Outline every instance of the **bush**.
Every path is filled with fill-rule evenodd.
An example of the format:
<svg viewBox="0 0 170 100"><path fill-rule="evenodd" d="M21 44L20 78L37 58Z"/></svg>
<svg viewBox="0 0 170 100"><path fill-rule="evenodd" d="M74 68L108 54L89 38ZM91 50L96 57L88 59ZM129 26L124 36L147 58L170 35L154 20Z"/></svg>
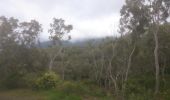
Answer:
<svg viewBox="0 0 170 100"><path fill-rule="evenodd" d="M24 75L16 72L11 73L9 75L5 76L4 75L4 79L2 79L2 84L0 84L4 87L9 89L14 88L25 87L26 83L23 77L24 77Z"/></svg>
<svg viewBox="0 0 170 100"><path fill-rule="evenodd" d="M143 76L145 77L133 78L129 79L127 83L126 93L128 94L135 93L139 93L140 94L144 93L149 90L153 90L154 86L153 83L154 85L154 79L149 76Z"/></svg>
<svg viewBox="0 0 170 100"><path fill-rule="evenodd" d="M53 72L48 72L46 73L35 81L35 83L34 88L39 89L51 89L56 87L58 82L60 81L59 77Z"/></svg>
<svg viewBox="0 0 170 100"><path fill-rule="evenodd" d="M133 93L129 95L128 100L153 100L153 96L151 92L148 91L148 92L141 94L137 94Z"/></svg>
<svg viewBox="0 0 170 100"><path fill-rule="evenodd" d="M88 85L83 83L84 82L78 82L68 81L64 81L62 85L60 85L59 90L67 94L73 94L73 93L77 95L85 95L98 96L96 97L102 96L100 97L105 96L106 96L106 93L101 89L93 85L89 84Z"/></svg>

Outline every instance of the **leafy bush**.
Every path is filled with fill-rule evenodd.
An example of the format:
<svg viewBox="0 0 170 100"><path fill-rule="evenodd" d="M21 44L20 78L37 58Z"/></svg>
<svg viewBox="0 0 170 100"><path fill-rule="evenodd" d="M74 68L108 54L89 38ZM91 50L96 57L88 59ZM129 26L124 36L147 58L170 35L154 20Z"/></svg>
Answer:
<svg viewBox="0 0 170 100"><path fill-rule="evenodd" d="M60 81L59 77L53 72L48 72L46 73L35 81L35 83L34 88L39 89L51 89L56 87L58 82Z"/></svg>

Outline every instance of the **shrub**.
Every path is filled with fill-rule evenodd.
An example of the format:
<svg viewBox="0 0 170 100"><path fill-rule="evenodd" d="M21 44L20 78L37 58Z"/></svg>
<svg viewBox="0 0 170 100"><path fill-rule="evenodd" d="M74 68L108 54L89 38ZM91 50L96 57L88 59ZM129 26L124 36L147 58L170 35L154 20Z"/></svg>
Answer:
<svg viewBox="0 0 170 100"><path fill-rule="evenodd" d="M154 82L154 79L149 76L148 77L144 76L146 77L133 78L129 79L127 83L126 93L128 94L135 93L140 93L138 94L144 93L149 90L153 90L154 86L153 88L154 84L153 86Z"/></svg>
<svg viewBox="0 0 170 100"><path fill-rule="evenodd" d="M73 93L81 95L84 94L88 94L89 92L89 90L87 86L82 84L78 82L74 82L67 81L63 82L64 83L60 86L60 90L64 92L65 93L69 94Z"/></svg>
<svg viewBox="0 0 170 100"><path fill-rule="evenodd" d="M141 94L133 93L128 96L128 100L153 100L153 96L154 97L151 91L146 91L145 93Z"/></svg>
<svg viewBox="0 0 170 100"><path fill-rule="evenodd" d="M27 84L26 83L23 78L25 76L19 73L15 72L13 73L8 74L10 75L4 76L4 79L2 81L2 86L6 87L4 88L10 88L8 89L14 88L23 87Z"/></svg>
<svg viewBox="0 0 170 100"><path fill-rule="evenodd" d="M59 77L53 72L48 72L46 73L36 80L35 83L34 88L39 89L51 89L56 87L58 82L60 81Z"/></svg>
<svg viewBox="0 0 170 100"><path fill-rule="evenodd" d="M59 90L67 94L73 94L73 93L77 95L84 95L99 96L97 97L102 96L100 97L105 96L106 96L106 93L96 86L89 84L88 85L83 83L84 82L78 82L68 81L64 81L62 85L60 85Z"/></svg>

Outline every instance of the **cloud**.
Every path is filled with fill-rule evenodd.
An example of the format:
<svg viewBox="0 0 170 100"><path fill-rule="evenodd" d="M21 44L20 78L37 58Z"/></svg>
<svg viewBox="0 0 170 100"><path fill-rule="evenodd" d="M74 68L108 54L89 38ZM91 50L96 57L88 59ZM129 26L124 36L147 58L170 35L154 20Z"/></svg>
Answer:
<svg viewBox="0 0 170 100"><path fill-rule="evenodd" d="M32 19L35 19L41 23L42 23L44 30L43 35L42 33L41 38L45 40L48 39L48 35L47 31L49 27L49 23L52 22L53 17L65 19L67 24L72 24L74 28L75 29L71 32L73 39L78 39L90 37L98 37L114 35L112 34L117 32L119 20L119 13L120 9L123 4L124 0L1 0L0 7L0 14L8 17L13 16L20 19L22 21L28 21Z"/></svg>
<svg viewBox="0 0 170 100"><path fill-rule="evenodd" d="M72 32L73 36L81 35L77 38L90 37L97 37L110 36L114 34L115 32L116 34L119 18L117 14L113 15L115 14L108 16L99 17L95 19L89 19L81 21L82 20L75 22L75 27L77 31L80 31L78 32ZM81 34L82 33L84 34Z"/></svg>

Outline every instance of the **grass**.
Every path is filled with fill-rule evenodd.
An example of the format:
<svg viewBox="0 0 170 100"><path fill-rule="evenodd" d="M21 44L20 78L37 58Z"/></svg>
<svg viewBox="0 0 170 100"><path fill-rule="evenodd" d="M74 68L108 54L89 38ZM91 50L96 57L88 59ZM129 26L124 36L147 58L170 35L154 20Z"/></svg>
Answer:
<svg viewBox="0 0 170 100"><path fill-rule="evenodd" d="M47 100L47 96L43 95L45 94L41 92L37 92L27 89L17 89L15 90L6 90L0 91L0 100Z"/></svg>
<svg viewBox="0 0 170 100"><path fill-rule="evenodd" d="M11 90L1 90L0 93L0 100L113 100L112 98L104 96L93 96L88 94L82 95L81 95L74 93L66 93L63 91L56 90L40 91L34 91L30 89L15 89Z"/></svg>
<svg viewBox="0 0 170 100"><path fill-rule="evenodd" d="M58 84L58 85L55 89L51 90L41 90L23 89L19 89L7 90L9 89L0 90L0 100L114 100L114 98L111 93L112 92L106 92L106 90L92 84L88 84L83 82L75 82L69 81L65 81ZM170 85L170 80L167 80L165 85L164 88L161 88L160 94L154 99L153 92L153 90L145 89L142 88L143 84L142 86L138 85L134 85L140 83L133 83L133 81L131 81L131 85L129 86L130 90L132 91L128 91L126 100L127 99L128 100L170 100L170 90L169 83ZM132 88L138 89L138 92L131 90L131 88L134 89Z"/></svg>
<svg viewBox="0 0 170 100"><path fill-rule="evenodd" d="M69 81L65 81L58 84L58 85L56 88L49 90L40 89L36 89L32 90L31 88L23 89L14 89L10 90L8 89L0 90L0 100L113 100L113 97L109 96L107 96L107 94L103 89L91 84L85 84L82 82L75 82Z"/></svg>
<svg viewBox="0 0 170 100"><path fill-rule="evenodd" d="M70 92L68 93L64 91L55 89L56 90L41 90L37 91L29 89L14 89L12 90L1 90L0 93L0 100L114 100L112 96L104 96L99 93L98 94L97 96L94 92L94 94L89 94L87 93L81 94L74 92ZM133 94L132 96L131 94L128 100L154 100L153 97L147 95L141 94ZM170 100L169 95L170 91L167 90L167 91L160 94L159 99L158 98L155 100Z"/></svg>

